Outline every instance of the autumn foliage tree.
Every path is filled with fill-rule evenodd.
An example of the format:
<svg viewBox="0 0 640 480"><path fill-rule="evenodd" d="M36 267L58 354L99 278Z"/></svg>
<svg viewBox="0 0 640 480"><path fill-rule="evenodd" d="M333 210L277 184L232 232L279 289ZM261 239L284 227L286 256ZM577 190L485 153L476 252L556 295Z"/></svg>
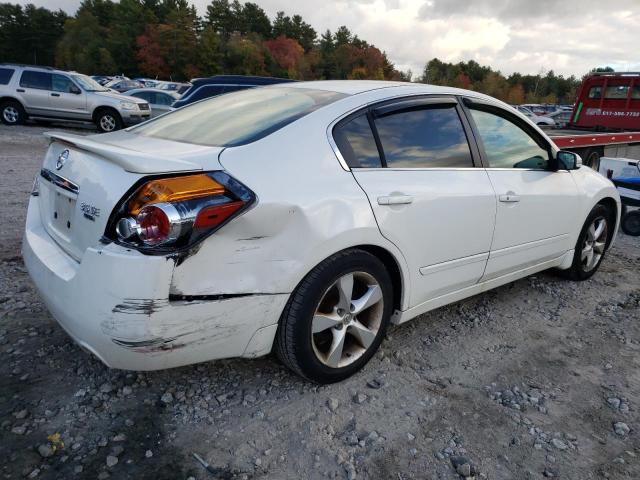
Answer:
<svg viewBox="0 0 640 480"><path fill-rule="evenodd" d="M301 78L299 68L304 57L304 48L295 40L281 35L275 39L265 41L264 44L273 59L278 66L284 70L289 78L297 79Z"/></svg>

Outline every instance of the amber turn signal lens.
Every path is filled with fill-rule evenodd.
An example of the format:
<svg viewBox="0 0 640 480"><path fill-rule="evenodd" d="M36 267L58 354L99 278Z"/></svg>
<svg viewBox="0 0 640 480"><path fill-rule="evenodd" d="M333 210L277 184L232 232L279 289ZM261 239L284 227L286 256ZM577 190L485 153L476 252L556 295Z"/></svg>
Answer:
<svg viewBox="0 0 640 480"><path fill-rule="evenodd" d="M153 180L147 183L141 187L130 201L128 205L128 214L136 216L144 206L148 204L177 202L211 196L224 194L225 188L206 174L198 174Z"/></svg>

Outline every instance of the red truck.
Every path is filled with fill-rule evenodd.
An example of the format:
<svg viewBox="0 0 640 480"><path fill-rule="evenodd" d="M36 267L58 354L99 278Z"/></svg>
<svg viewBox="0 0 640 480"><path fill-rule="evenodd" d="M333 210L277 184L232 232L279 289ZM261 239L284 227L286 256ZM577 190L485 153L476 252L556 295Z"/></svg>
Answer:
<svg viewBox="0 0 640 480"><path fill-rule="evenodd" d="M579 154L585 164L597 170L602 156L617 157L640 160L640 72L596 72L585 77L579 89L568 129L546 131L559 148L572 151Z"/></svg>

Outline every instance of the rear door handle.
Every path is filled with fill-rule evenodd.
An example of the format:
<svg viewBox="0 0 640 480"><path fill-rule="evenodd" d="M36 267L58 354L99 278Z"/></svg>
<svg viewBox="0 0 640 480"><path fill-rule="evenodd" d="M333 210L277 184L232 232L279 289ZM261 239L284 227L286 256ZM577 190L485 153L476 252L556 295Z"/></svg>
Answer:
<svg viewBox="0 0 640 480"><path fill-rule="evenodd" d="M411 204L413 201L413 196L405 195L391 195L387 196L382 196L377 198L378 205L388 205Z"/></svg>
<svg viewBox="0 0 640 480"><path fill-rule="evenodd" d="M18 92L23 93L26 91L23 89L19 88L15 90Z"/></svg>
<svg viewBox="0 0 640 480"><path fill-rule="evenodd" d="M501 195L499 196L499 200L500 202L509 203L515 203L520 201L520 196L512 192L508 192L507 194Z"/></svg>
<svg viewBox="0 0 640 480"><path fill-rule="evenodd" d="M60 97L60 94L58 93L51 93L51 96L56 97Z"/></svg>

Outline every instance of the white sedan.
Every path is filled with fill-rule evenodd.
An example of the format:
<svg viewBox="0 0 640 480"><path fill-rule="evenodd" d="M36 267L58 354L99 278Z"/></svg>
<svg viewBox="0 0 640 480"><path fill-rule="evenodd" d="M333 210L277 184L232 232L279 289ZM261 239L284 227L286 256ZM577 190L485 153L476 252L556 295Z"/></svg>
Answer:
<svg viewBox="0 0 640 480"><path fill-rule="evenodd" d="M516 106L515 108L521 113L525 116L529 118L532 122L539 126L556 126L555 120L549 116L539 115L535 114L532 110L527 107L523 106Z"/></svg>
<svg viewBox="0 0 640 480"><path fill-rule="evenodd" d="M428 311L549 268L563 269L568 277L582 281L595 273L616 233L620 213L620 197L610 181L581 164L577 155L559 150L536 125L504 103L476 92L418 84L364 81L303 82L246 90L202 101L127 130L104 135L84 137L65 133L49 133L52 140L30 200L23 249L26 266L49 310L71 337L110 367L137 370L161 369L233 356L256 357L275 351L283 363L305 378L321 383L340 381L363 367L376 351L390 322L403 323Z"/></svg>

